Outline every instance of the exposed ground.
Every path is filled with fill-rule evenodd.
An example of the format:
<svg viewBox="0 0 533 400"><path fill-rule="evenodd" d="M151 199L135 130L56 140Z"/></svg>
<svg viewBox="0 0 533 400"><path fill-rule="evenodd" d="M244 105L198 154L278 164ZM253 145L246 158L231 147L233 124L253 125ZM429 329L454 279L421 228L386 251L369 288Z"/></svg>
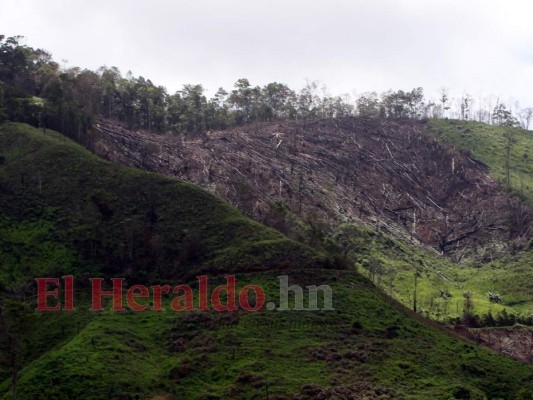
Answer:
<svg viewBox="0 0 533 400"><path fill-rule="evenodd" d="M533 329L522 326L513 326L515 327L501 328L486 328L473 330L474 335L477 340L486 345L493 348L501 353L530 364L533 364Z"/></svg>
<svg viewBox="0 0 533 400"><path fill-rule="evenodd" d="M489 177L489 168L465 152L454 151L434 138L425 123L355 118L263 124L233 128L194 139L152 135L145 132L130 132L108 121L99 121L100 139L95 147L97 153L114 162L160 172L192 181L226 199L257 220L284 230L277 217L274 205L288 207L296 216L321 228L330 229L344 222L357 222L372 226L405 240L431 247L457 261L473 256L478 260L487 261L515 246L522 246L531 235L532 212L519 200L502 191L499 183Z"/></svg>

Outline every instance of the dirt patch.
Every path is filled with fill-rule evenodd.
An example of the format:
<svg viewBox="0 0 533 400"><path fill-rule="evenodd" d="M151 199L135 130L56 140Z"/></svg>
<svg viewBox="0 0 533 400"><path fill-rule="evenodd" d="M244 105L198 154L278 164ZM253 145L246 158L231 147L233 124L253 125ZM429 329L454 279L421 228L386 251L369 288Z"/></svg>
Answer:
<svg viewBox="0 0 533 400"><path fill-rule="evenodd" d="M522 326L516 326L507 328L484 328L471 330L477 340L482 343L494 349L515 359L525 362L529 364L533 364L533 329Z"/></svg>

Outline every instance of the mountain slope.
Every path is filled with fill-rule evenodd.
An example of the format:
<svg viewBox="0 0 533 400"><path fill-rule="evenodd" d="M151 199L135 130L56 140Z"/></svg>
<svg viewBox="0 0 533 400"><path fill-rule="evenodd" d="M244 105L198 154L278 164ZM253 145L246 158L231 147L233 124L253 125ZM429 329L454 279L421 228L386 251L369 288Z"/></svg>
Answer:
<svg viewBox="0 0 533 400"><path fill-rule="evenodd" d="M35 289L32 285L35 278L73 274L82 290L87 287L89 277L126 277L130 282L141 283L192 278L198 274L222 269L226 272L261 270L271 268L304 268L330 265L327 257L243 216L227 203L208 194L190 184L137 170L118 167L100 159L56 132L39 130L22 124L0 124L0 294L0 300L9 303L9 297L34 299ZM75 314L72 318L50 317L58 326L41 315L32 315L19 329L29 333L21 345L21 359L29 362L46 350L48 344L56 344L80 330L87 322L88 315ZM5 378L8 371L0 368L0 378ZM15 307L14 315L23 312Z"/></svg>
<svg viewBox="0 0 533 400"><path fill-rule="evenodd" d="M377 290L355 275L345 272L310 274L294 279L295 283L305 284L328 283L334 291L336 312L262 312L258 314L240 313L223 314L219 313L109 313L89 317L90 321L79 333L26 366L21 375L19 388L20 398L70 399L134 398L199 399L252 399L268 397L282 399L464 399L529 399L533 389L531 385L533 368L496 354L483 347L454 337L410 316L385 300ZM238 277L242 283L254 283L269 288L267 298L275 297L275 280L271 274L254 274Z"/></svg>
<svg viewBox="0 0 533 400"><path fill-rule="evenodd" d="M200 270L219 267L229 271L244 266L248 269L294 265L308 266L320 264L323 260L308 248L286 238L274 231L243 217L233 207L187 183L137 170L117 167L90 154L81 147L52 132L42 133L25 125L5 124L0 127L0 153L2 157L0 168L0 206L4 236L16 243L3 254L6 259L0 269L1 284L18 279L16 266L20 261L17 251L23 251L30 245L43 253L38 256L52 257L45 254L49 249L67 274L91 265L91 272L127 272L131 276L151 275L179 277L196 273ZM31 259L23 262L32 272L43 274L54 272L54 265L33 264ZM241 260L242 265L238 264L235 255ZM262 255L268 253L268 260Z"/></svg>
<svg viewBox="0 0 533 400"><path fill-rule="evenodd" d="M437 125L456 127L453 121L433 121L429 123L355 118L251 125L215 132L189 140L126 130L108 121L99 122L100 139L96 147L97 153L115 162L160 172L187 179L232 202L248 215L301 241L319 247L337 237L344 223L362 224L389 237L376 241L377 236L352 229L353 258L364 272L368 272L391 295L412 308L416 273L420 292L418 308L434 318L445 320L463 315L463 291L471 292L476 314L497 313L505 307L516 312L532 315L533 303L530 261L533 247L526 245L531 236L531 210L516 196L510 195L496 179L499 175L468 152L458 151L440 142L441 136L435 134ZM501 304L491 303L486 292L496 292L503 296ZM422 247L409 249L393 238ZM445 300L440 295L442 289L453 295ZM363 242L362 246L353 246L353 242ZM484 127L499 132L501 128ZM521 130L520 137L527 138Z"/></svg>
<svg viewBox="0 0 533 400"><path fill-rule="evenodd" d="M97 153L111 160L185 178L222 196L259 221L276 226L276 214L272 204L280 203L300 218L329 229L344 222L355 222L373 226L397 237L432 247L456 260L468 258L489 259L515 245L523 245L529 236L532 214L520 201L503 192L497 182L490 177L488 168L465 153L456 152L433 138L424 123L360 118L250 125L211 133L195 140L180 140L176 138L130 132L104 121L97 124L102 138L96 147Z"/></svg>
<svg viewBox="0 0 533 400"><path fill-rule="evenodd" d="M431 131L440 140L453 146L459 150L471 152L477 159L490 166L492 176L509 186L531 206L533 205L533 132L516 128L511 129L472 121L446 120L432 120L429 125ZM510 182L506 183L506 164L507 156L506 147L508 142L505 136L505 132L510 132L511 143L509 157Z"/></svg>
<svg viewBox="0 0 533 400"><path fill-rule="evenodd" d="M487 398L530 399L532 368L456 337L440 326L424 320L384 296L374 285L353 271L313 268L328 265L321 255L241 216L234 208L190 185L152 173L120 168L103 161L55 133L44 133L23 125L9 124L0 126L0 148L3 162L0 168L2 231L2 288L33 279L36 275L74 273L79 279L78 311L71 314L37 314L28 305L23 317L25 329L19 330L22 362L18 388L20 399L126 399L131 398L154 399L254 399L258 398L303 399L363 398L370 399L482 399ZM236 270L240 286L257 283L266 289L267 299L277 300L280 270L290 275L291 282L302 286L324 284L332 286L335 311L234 313L199 312L87 313L88 300L83 291L84 278L93 274L109 277L124 273L129 283L172 282L187 283L200 271L214 272L213 283L222 283L221 272ZM1 363L0 398L9 399L9 370ZM174 253L160 249L158 259L143 235L163 235L159 249L177 248ZM188 229L202 245L200 253L189 235L187 241L173 231ZM126 217L138 221L123 228ZM123 254L112 246L124 247Z"/></svg>

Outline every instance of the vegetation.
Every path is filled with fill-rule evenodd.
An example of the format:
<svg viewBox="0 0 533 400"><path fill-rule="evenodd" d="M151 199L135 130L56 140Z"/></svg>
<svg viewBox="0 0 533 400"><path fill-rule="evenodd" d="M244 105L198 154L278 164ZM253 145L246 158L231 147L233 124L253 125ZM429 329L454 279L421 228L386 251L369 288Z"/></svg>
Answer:
<svg viewBox="0 0 533 400"><path fill-rule="evenodd" d="M47 324L43 327L36 324L34 339L40 334L55 335L56 346L25 366L21 372L19 391L21 398L76 398L99 399L127 397L152 398L157 395L169 398L267 398L267 391L270 397L290 398L291 394L299 394L311 399L313 394L344 393L352 396L363 393L370 399L407 397L415 399L484 398L527 399L531 389L528 380L531 368L449 335L412 318L385 301L380 293L363 279L349 272L310 272L306 277L297 279L300 284L315 283L317 279L332 285L337 311L330 313L287 313L267 312L248 314L146 312L138 314L129 312L83 315L83 304L75 317L84 319L80 330L74 318L51 314L38 317ZM276 282L271 273L238 275L239 282L259 284L268 290L268 298L275 299ZM1 390L8 389L7 380Z"/></svg>
<svg viewBox="0 0 533 400"><path fill-rule="evenodd" d="M201 85L186 85L173 96L143 77L124 76L114 67L95 71L62 68L44 51L19 44L21 39L0 37L0 121L26 122L34 126L11 122L0 124L0 398L65 399L167 399L348 398L359 396L371 399L531 399L533 368L501 356L469 342L424 317L474 326L497 326L531 322L532 244L517 254L482 265L454 265L432 253L415 249L375 231L351 225L342 226L333 237L307 226L306 235L318 243L313 249L244 217L234 207L188 183L155 174L116 166L102 160L49 127L56 129L89 148L93 143L93 130L97 116L117 120L131 128L191 135L248 122L356 115L372 118L410 118L443 117L452 114L446 92L438 103L424 98L422 89L363 95L352 104L346 97L319 96L317 83L310 83L298 93L278 82L255 88L245 79L240 79L230 93L221 89L208 100ZM211 274L219 284L223 273L237 273L239 285L259 284L267 291L267 300L277 300L278 274L290 274L292 283L305 285L328 284L333 288L335 311L307 313L263 311L257 313L171 312L89 312L88 277L125 277L129 284L188 283L202 273ZM477 118L499 126L463 121L442 120L429 122L436 135L460 149L472 151L514 192L533 204L530 155L531 137L515 125L530 126L527 109L515 116L499 101L494 108L479 108ZM73 273L77 289L77 312L44 314L35 311L35 277L57 277ZM459 114L464 121L475 116L470 96L460 101ZM149 145L142 152L156 153ZM358 271L348 267L353 260Z"/></svg>
<svg viewBox="0 0 533 400"><path fill-rule="evenodd" d="M10 336L18 339L16 347L2 339L2 356L17 351L17 389L19 398L67 399L162 398L289 398L296 395L306 398L329 398L364 394L368 398L404 398L421 399L480 398L527 399L531 390L531 368L453 336L386 299L369 281L353 271L317 268L331 266L323 256L241 216L234 208L188 184L154 174L114 166L101 160L56 133L11 123L0 127L0 148L5 161L0 168L2 227L2 305L10 303L27 311L17 314L17 326L10 325ZM198 272L218 270L215 266L237 272L239 284L259 284L267 291L267 300L277 300L279 270L288 272L294 284L329 284L333 288L335 311L235 313L113 312L89 313L85 279L88 275L115 276L121 274L134 283L169 281L189 282ZM42 274L56 276L73 272L79 288L76 312L43 314L33 311L33 300L23 284ZM3 358L0 374L0 398L11 399L12 366Z"/></svg>
<svg viewBox="0 0 533 400"><path fill-rule="evenodd" d="M531 325L533 314L532 281L533 246L526 244L522 250L497 259L478 262L471 261L456 265L434 255L407 246L395 240L356 226L339 227L336 239L343 252L350 245L359 270L390 294L409 307L413 308L416 275L419 311L435 319L446 321L461 319L465 316L464 291L470 291L469 301L472 315L471 324L482 326L505 326L519 322ZM508 191L533 206L533 164L530 159L533 147L533 137L530 132L517 128L490 125L473 121L433 119L428 122L431 131L441 140L453 146L458 150L471 152L475 158L489 166L492 177L500 181ZM345 232L349 233L347 244Z"/></svg>
<svg viewBox="0 0 533 400"><path fill-rule="evenodd" d="M28 276L64 273L103 274L126 272L131 278L179 277L217 266L228 271L239 266L234 262L238 259L249 267L293 265L317 265L326 261L310 252L308 248L285 238L280 234L245 218L236 210L223 201L209 195L190 184L137 170L117 167L90 154L84 149L54 132L47 131L43 133L26 125L5 124L0 127L0 151L4 159L0 169L0 179L4 188L0 203L1 215L0 230L4 244L1 250L3 262L0 268L0 283L18 282ZM230 254L240 256L231 259Z"/></svg>
<svg viewBox="0 0 533 400"><path fill-rule="evenodd" d="M528 131L521 129L502 126L494 126L473 121L447 120L430 120L429 124L432 131L439 139L453 146L458 150L471 152L475 158L489 166L493 177L501 182L530 205L533 205L533 135Z"/></svg>
<svg viewBox="0 0 533 400"><path fill-rule="evenodd" d="M355 225L342 225L332 239L330 251L338 252L354 262L359 272L366 276L386 293L410 308L418 312L428 317L447 323L461 321L467 314L472 325L483 325L486 318L493 318L492 325L506 325L518 322L529 325L533 324L533 300L531 296L531 282L533 282L533 272L530 267L533 260L533 253L529 247L513 256L507 256L486 264L470 262L457 265L431 251L415 248L382 233ZM511 322L507 316L513 316Z"/></svg>
<svg viewBox="0 0 533 400"><path fill-rule="evenodd" d="M316 118L333 118L357 115L361 117L403 119L443 118L454 115L464 120L475 119L498 125L512 126L521 125L528 130L533 109L527 108L512 113L507 105L497 100L494 106L491 101L486 104L479 101L474 110L474 100L469 94L453 101L458 105L452 110L452 101L444 91L439 100L425 98L422 87L409 90L388 91L381 94L365 93L353 101L348 95L332 96L316 82L308 82L302 90L296 91L282 83L274 82L261 86L253 86L247 78L238 79L231 91L221 88L209 99L202 84L187 84L174 94L169 94L166 89L143 77L134 77L130 72L124 77L116 67L102 67L95 72L77 67L63 68L45 50L32 48L22 44L23 38L0 36L0 121L5 119L57 130L90 148L93 144L94 132L97 117L115 120L132 129L143 129L153 132L186 135L199 135L213 129L223 129L230 126L253 122L291 119L306 120Z"/></svg>
<svg viewBox="0 0 533 400"><path fill-rule="evenodd" d="M1 377L8 371L39 356L47 347L46 343L57 344L57 327L52 327L52 321L61 321L61 337L80 329L90 316L76 314L71 320L65 317L51 319L30 313L27 321L24 316L32 307L25 302L33 303L34 288L32 283L34 278L73 274L83 290L90 276L123 276L132 282L141 283L170 279L175 280L221 269L228 273L245 265L249 270L270 268L328 266L326 257L244 217L225 202L205 193L192 185L161 176L131 169L119 168L92 155L80 146L52 131L42 131L25 125L9 123L0 126L0 151L3 161L0 167L0 242L0 308L5 364ZM43 337L34 336L37 329Z"/></svg>

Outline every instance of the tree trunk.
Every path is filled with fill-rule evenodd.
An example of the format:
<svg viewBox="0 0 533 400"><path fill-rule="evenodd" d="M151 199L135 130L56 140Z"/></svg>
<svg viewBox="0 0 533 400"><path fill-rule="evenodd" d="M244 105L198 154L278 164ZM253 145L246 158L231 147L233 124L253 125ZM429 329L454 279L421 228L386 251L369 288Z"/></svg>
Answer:
<svg viewBox="0 0 533 400"><path fill-rule="evenodd" d="M414 290L413 305L413 309L416 314L417 311L417 292L418 276L418 272L415 272L415 279Z"/></svg>

